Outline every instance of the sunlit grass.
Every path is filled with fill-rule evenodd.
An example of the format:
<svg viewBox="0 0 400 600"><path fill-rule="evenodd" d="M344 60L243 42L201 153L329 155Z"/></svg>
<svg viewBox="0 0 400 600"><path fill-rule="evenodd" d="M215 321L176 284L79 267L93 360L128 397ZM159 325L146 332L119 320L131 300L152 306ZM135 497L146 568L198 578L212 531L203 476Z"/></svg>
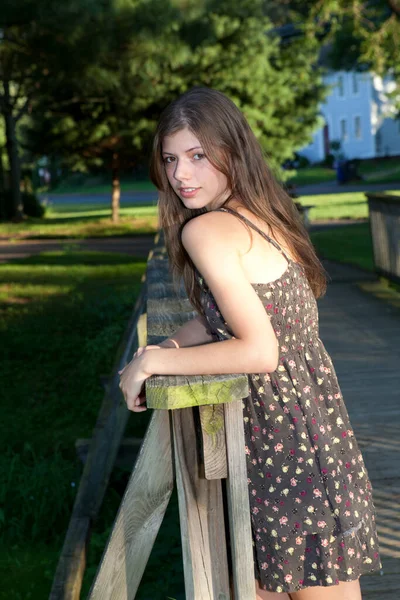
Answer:
<svg viewBox="0 0 400 600"><path fill-rule="evenodd" d="M355 192L353 193L342 193L306 196L302 196L297 200L303 205L310 205L314 207L310 211L310 217L313 222L333 220L350 219L364 219L368 218L368 203L364 192ZM399 190L387 192L393 195L400 195L400 187Z"/></svg>
<svg viewBox="0 0 400 600"><path fill-rule="evenodd" d="M48 209L44 219L27 219L21 223L0 223L0 236L11 238L17 241L23 238L66 238L115 237L121 236L148 235L155 234L158 229L158 210L156 204L138 204L123 205L120 210L120 223L114 224L111 220L109 207L103 204L84 204L80 205L72 204L52 204ZM342 193L338 192L333 194L302 196L297 200L302 204L314 206L310 212L311 222L348 219L366 219L368 215L368 204L364 192L350 192ZM386 193L393 195L400 195L400 185L398 190L391 190Z"/></svg>
<svg viewBox="0 0 400 600"><path fill-rule="evenodd" d="M27 238L80 238L142 235L156 233L158 226L157 206L153 205L132 205L120 208L120 219L118 223L112 223L110 208L104 205L93 204L81 205L67 204L69 205L54 205L49 207L44 218L40 219L29 218L20 223L0 223L0 236L8 236L16 239Z"/></svg>

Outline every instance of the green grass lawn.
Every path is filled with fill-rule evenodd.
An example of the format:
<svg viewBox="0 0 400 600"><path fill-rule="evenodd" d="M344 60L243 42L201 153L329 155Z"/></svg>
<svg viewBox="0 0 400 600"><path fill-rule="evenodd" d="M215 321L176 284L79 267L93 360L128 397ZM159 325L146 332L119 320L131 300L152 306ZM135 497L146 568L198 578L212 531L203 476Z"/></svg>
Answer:
<svg viewBox="0 0 400 600"><path fill-rule="evenodd" d="M400 162L398 156L393 158L377 159L368 159L359 161L358 172L366 183L386 183L400 181ZM336 171L320 165L312 165L298 170L295 176L287 182L299 186L309 185L326 182L332 182L336 180ZM352 181L350 183L359 185L360 181Z"/></svg>
<svg viewBox="0 0 400 600"><path fill-rule="evenodd" d="M118 224L114 224L111 220L109 207L99 204L78 205L70 204L69 205L53 206L49 207L44 218L29 218L19 223L0 223L0 237L10 237L17 240L23 238L74 238L127 236L156 233L158 226L157 207L153 205L136 205L120 208L120 220Z"/></svg>
<svg viewBox="0 0 400 600"><path fill-rule="evenodd" d="M398 157L392 157L394 158L376 159L368 159L360 162L358 170L366 182L370 183L387 182L393 182L400 181L400 161Z"/></svg>
<svg viewBox="0 0 400 600"><path fill-rule="evenodd" d="M342 193L306 196L302 196L297 199L302 205L311 205L315 207L310 210L310 217L312 222L347 219L364 219L368 218L368 204L364 192L355 192L353 193ZM397 190L386 192L392 195L400 195L400 188Z"/></svg>
<svg viewBox="0 0 400 600"><path fill-rule="evenodd" d="M298 186L311 185L319 183L327 182L331 182L336 180L336 174L335 170L317 165L312 165L298 170L295 176L287 182Z"/></svg>
<svg viewBox="0 0 400 600"><path fill-rule="evenodd" d="M51 206L43 219L37 219L29 218L20 223L0 223L0 237L18 240L31 238L83 238L94 237L127 236L156 233L158 228L157 205L138 205L124 206L120 212L121 216L119 224L113 224L110 218L110 209L106 206L97 204L79 205L69 204L60 206L56 205ZM359 192L353 193L340 193L311 196L302 196L297 200L304 205L311 205L315 207L310 211L311 220L315 222L321 221L347 219L364 219L368 217L368 207L364 192ZM400 190L387 193L400 195Z"/></svg>
<svg viewBox="0 0 400 600"><path fill-rule="evenodd" d="M327 229L322 231L318 231L311 233L311 239L316 248L319 255L323 258L346 263L353 264L367 270L374 271L372 241L370 231L369 223L360 223Z"/></svg>
<svg viewBox="0 0 400 600"><path fill-rule="evenodd" d="M90 175L75 173L66 178L56 186L52 188L41 188L52 194L70 194L79 193L96 194L100 193L111 194L112 181L110 174ZM145 179L139 180L129 176L121 176L121 191L156 191L156 189L149 179Z"/></svg>
<svg viewBox="0 0 400 600"><path fill-rule="evenodd" d="M76 456L74 446L76 438L90 438L104 393L100 381L100 375L109 373L113 364L118 343L125 328L140 288L146 261L125 255L77 251L48 253L0 265L0 388L2 392L2 414L0 428L0 599L5 600L41 600L47 598L69 519L82 468ZM178 519L175 500L155 548L155 554L141 585L139 598L165 600L167 592L178 598L183 588ZM87 593L129 475L116 468L93 534L85 583ZM147 412L130 417L127 434L142 437L151 414ZM171 566L167 573L160 573L160 561Z"/></svg>

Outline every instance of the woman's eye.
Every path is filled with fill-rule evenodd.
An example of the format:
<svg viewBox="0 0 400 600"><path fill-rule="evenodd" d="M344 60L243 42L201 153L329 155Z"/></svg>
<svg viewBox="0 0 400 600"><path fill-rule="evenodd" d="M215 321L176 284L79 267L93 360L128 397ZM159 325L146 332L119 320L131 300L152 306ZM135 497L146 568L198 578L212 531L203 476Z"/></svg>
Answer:
<svg viewBox="0 0 400 600"><path fill-rule="evenodd" d="M170 164L169 160L167 160L171 158L172 159L175 157L168 156L166 157L164 157L163 162L167 164Z"/></svg>
<svg viewBox="0 0 400 600"><path fill-rule="evenodd" d="M192 156L194 157L198 156L201 157L201 159L205 157L205 155L201 153L197 153Z"/></svg>

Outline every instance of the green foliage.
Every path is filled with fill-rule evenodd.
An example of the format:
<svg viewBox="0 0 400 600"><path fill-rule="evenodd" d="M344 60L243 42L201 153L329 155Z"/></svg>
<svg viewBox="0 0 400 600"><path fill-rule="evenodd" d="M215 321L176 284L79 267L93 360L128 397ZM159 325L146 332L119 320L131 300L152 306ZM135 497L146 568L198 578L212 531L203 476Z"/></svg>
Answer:
<svg viewBox="0 0 400 600"><path fill-rule="evenodd" d="M38 199L35 194L27 192L21 192L21 198L23 206L23 211L26 216L40 218L44 217L46 210L46 208ZM10 199L11 193L9 190L5 191L0 191L0 206L2 207L4 214L0 214L0 221L2 216L7 220L13 216L10 209L11 203Z"/></svg>
<svg viewBox="0 0 400 600"><path fill-rule="evenodd" d="M70 167L82 169L100 165L117 168L129 167L148 158L153 132L160 112L170 100L195 85L214 87L228 94L244 112L272 162L277 167L298 148L308 142L317 124L318 103L323 98L323 88L316 64L318 44L307 39L295 41L291 44L281 44L278 36L272 33L273 24L263 14L261 0L225 2L211 0L201 3L161 2L153 0L144 4L124 2L114 6L114 13L106 12L101 39L107 50L99 52L95 65L88 65L82 76L81 68L61 86L50 82L42 87L34 124L30 132L31 148L62 155Z"/></svg>
<svg viewBox="0 0 400 600"><path fill-rule="evenodd" d="M309 5L307 27L310 37L321 36L325 42L333 43L331 56L333 68L368 68L382 75L392 72L398 82L400 78L400 48L399 44L400 30L400 5L398 0L376 0L369 2L362 0L351 0L347 2L340 2L336 0L313 0Z"/></svg>

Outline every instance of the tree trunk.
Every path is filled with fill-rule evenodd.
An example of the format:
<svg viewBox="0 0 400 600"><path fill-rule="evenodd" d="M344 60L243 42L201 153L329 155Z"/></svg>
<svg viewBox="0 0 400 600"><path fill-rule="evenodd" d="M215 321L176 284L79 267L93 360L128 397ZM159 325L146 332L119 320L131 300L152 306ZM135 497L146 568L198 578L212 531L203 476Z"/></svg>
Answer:
<svg viewBox="0 0 400 600"><path fill-rule="evenodd" d="M3 113L5 122L6 142L6 147L9 161L11 178L10 193L11 191L11 203L10 210L11 218L21 219L23 215L23 210L20 187L20 161L18 153L18 144L16 134L16 124L12 112L12 108L10 100L9 85L9 80L3 80L4 94L4 104Z"/></svg>
<svg viewBox="0 0 400 600"><path fill-rule="evenodd" d="M3 149L4 148L0 147L0 220L6 220L6 214L5 193L5 183L3 161Z"/></svg>
<svg viewBox="0 0 400 600"><path fill-rule="evenodd" d="M112 219L113 223L118 223L119 219L120 195L120 172L119 157L118 153L114 153L112 161L112 202L111 206L112 210Z"/></svg>

